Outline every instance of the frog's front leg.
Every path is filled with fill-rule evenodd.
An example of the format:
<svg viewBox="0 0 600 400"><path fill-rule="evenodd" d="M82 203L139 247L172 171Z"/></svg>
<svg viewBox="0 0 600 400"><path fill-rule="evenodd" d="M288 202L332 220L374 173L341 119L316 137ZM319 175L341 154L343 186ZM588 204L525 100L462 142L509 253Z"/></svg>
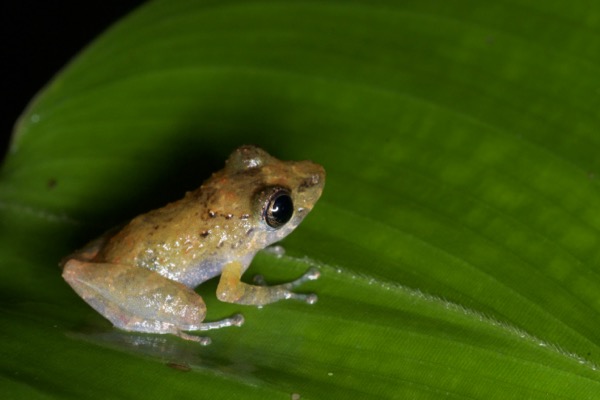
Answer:
<svg viewBox="0 0 600 400"><path fill-rule="evenodd" d="M215 322L203 323L206 312L206 307L201 297L191 289L180 283L168 279L155 272L134 266L105 263L96 263L71 259L64 264L63 277L84 300L116 326L123 330L162 334L169 333L177 335L184 339L197 341L204 345L210 343L210 339L186 334L182 331L199 331L219 328L232 325L239 326L244 322L241 315Z"/></svg>
<svg viewBox="0 0 600 400"><path fill-rule="evenodd" d="M316 303L318 297L314 294L300 294L292 292L292 289L308 281L317 279L320 275L319 271L313 268L309 269L303 276L291 282L273 286L258 286L247 284L241 281L241 277L245 269L243 264L237 261L226 264L223 268L217 291L217 296L221 301L240 304L257 305L262 305L272 303L284 299L293 299L305 301L310 304Z"/></svg>

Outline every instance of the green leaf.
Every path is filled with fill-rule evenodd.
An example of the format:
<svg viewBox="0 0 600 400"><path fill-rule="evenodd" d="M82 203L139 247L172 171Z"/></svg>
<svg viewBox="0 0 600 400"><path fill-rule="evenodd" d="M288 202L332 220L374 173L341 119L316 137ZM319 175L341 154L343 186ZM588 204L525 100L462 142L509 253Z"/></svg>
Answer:
<svg viewBox="0 0 600 400"><path fill-rule="evenodd" d="M152 1L116 25L85 50L40 93L20 119L0 175L0 346L1 388L8 398L253 398L470 399L600 399L600 240L599 137L600 4L533 0L517 3L406 1ZM311 159L325 166L328 181L322 198L305 222L283 242L287 255L259 254L247 274L263 273L269 281L287 281L316 265L323 277L302 288L319 294L317 305L281 302L260 309L221 303L215 299L215 281L199 287L212 321L242 311L246 325L210 332L213 343L205 348L168 335L142 335L118 331L80 300L59 275L58 260L111 226L178 198L220 168L232 148L245 143L257 144L281 159Z"/></svg>

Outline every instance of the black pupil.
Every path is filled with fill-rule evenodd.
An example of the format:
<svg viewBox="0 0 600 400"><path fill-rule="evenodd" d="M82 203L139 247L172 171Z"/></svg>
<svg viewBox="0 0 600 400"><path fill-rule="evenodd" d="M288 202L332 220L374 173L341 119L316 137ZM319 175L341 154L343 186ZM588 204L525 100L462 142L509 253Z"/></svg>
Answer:
<svg viewBox="0 0 600 400"><path fill-rule="evenodd" d="M290 220L293 214L293 203L291 197L286 193L279 193L274 196L270 201L266 214L266 221L268 225L274 228L279 228Z"/></svg>

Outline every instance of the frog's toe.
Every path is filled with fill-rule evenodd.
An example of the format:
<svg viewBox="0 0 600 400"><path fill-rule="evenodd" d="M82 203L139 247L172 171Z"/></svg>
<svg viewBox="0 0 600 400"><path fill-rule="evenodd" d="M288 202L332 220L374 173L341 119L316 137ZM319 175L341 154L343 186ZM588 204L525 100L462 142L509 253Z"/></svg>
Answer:
<svg viewBox="0 0 600 400"><path fill-rule="evenodd" d="M242 314L235 314L231 319L232 326L237 326L239 327L243 325L245 321L245 320Z"/></svg>
<svg viewBox="0 0 600 400"><path fill-rule="evenodd" d="M221 320L209 322L203 322L199 325L191 326L186 327L186 330L190 330L190 331L194 330L203 331L215 329L219 329L224 327L237 326L241 326L244 322L244 318L242 314L237 314L229 318L226 318Z"/></svg>
<svg viewBox="0 0 600 400"><path fill-rule="evenodd" d="M318 301L318 297L317 295L313 293L307 294L301 294L292 292L288 292L285 297L285 299L292 299L306 302L308 304L313 304L317 302Z"/></svg>
<svg viewBox="0 0 600 400"><path fill-rule="evenodd" d="M311 267L305 274L304 277L308 280L315 280L319 278L321 274L319 270L315 267Z"/></svg>
<svg viewBox="0 0 600 400"><path fill-rule="evenodd" d="M265 276L258 274L260 275L255 275L253 278L253 283L259 286L267 286L267 283L264 277Z"/></svg>
<svg viewBox="0 0 600 400"><path fill-rule="evenodd" d="M174 333L179 337L185 340L192 341L196 342L203 346L207 346L207 345L211 344L212 340L208 337L206 337L191 335L181 331Z"/></svg>
<svg viewBox="0 0 600 400"><path fill-rule="evenodd" d="M305 273L299 278L285 285L290 289L292 289L297 287L305 283L306 282L318 279L320 276L320 272L317 268L313 267L312 267Z"/></svg>
<svg viewBox="0 0 600 400"><path fill-rule="evenodd" d="M318 301L318 297L316 294L312 293L313 294L308 294L305 299L306 303L310 304L314 304Z"/></svg>

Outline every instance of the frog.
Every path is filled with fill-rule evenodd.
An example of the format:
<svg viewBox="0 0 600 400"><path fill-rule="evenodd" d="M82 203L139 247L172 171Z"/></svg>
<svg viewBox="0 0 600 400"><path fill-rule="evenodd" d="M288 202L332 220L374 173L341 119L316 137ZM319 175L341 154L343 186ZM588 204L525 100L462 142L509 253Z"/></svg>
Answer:
<svg viewBox="0 0 600 400"><path fill-rule="evenodd" d="M325 184L325 169L313 161L281 161L257 146L245 145L234 150L226 161L223 169L214 173L197 189L186 193L184 197L161 208L139 215L120 227L112 229L61 260L62 277L83 300L120 330L156 334L170 334L205 345L212 341L209 337L199 336L198 332L244 324L243 314L209 322L204 321L207 310L203 299L194 289L207 281L220 275L215 296L222 302L262 307L281 300L292 299L314 304L317 300L316 294L296 293L295 289L306 282L319 278L320 271L314 266L294 281L269 286L259 277L254 284L242 282L241 278L258 252L280 241L294 230L310 212L321 195Z"/></svg>

